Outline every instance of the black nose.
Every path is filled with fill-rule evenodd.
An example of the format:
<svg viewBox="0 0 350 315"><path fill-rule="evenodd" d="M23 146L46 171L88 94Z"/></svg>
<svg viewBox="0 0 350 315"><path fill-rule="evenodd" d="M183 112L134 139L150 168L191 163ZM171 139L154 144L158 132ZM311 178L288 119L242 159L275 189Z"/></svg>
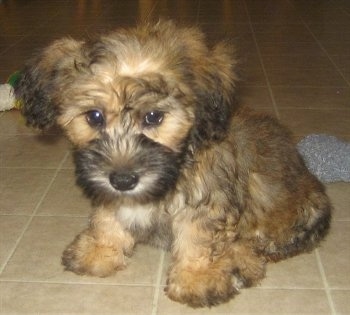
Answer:
<svg viewBox="0 0 350 315"><path fill-rule="evenodd" d="M110 182L113 187L117 190L122 191L132 190L137 185L138 181L139 178L137 174L133 172L112 172L109 177Z"/></svg>

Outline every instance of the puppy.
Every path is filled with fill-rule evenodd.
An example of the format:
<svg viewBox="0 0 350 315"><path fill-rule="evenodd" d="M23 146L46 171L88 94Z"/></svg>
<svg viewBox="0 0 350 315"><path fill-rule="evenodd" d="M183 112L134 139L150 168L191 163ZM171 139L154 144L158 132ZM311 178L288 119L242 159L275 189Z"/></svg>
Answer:
<svg viewBox="0 0 350 315"><path fill-rule="evenodd" d="M56 41L29 62L16 89L16 96L25 102L22 111L29 125L45 129L55 124L61 127L73 144L77 182L92 201L94 210L87 228L78 235L63 253L62 262L66 269L81 274L105 277L125 267L125 256L131 255L136 243L148 243L171 251L171 259L165 291L169 298L194 307L211 306L230 300L241 288L256 285L264 276L267 261L276 261L312 250L326 234L330 226L331 207L322 185L307 169L292 142L290 133L274 119L238 106L236 99L236 61L233 48L222 42L210 47L198 29L177 27L171 22L163 22L148 24L129 30L119 30L90 41L77 41L67 38Z"/></svg>

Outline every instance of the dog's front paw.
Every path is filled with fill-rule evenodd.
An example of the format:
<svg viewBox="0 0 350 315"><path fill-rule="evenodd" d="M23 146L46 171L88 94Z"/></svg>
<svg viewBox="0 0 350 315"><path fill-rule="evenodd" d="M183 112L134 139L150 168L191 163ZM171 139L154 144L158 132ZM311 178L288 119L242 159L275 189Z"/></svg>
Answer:
<svg viewBox="0 0 350 315"><path fill-rule="evenodd" d="M165 289L166 295L173 300L194 307L209 307L226 302L232 298L238 291L234 286L232 280L232 275L223 271L210 269L194 270L189 269L177 270L174 268L170 273L167 281L167 285Z"/></svg>
<svg viewBox="0 0 350 315"><path fill-rule="evenodd" d="M79 235L76 238L66 249L63 253L62 259L62 263L65 267L65 269L80 275L84 275L84 274L93 276L104 277L108 276L114 273L118 270L125 268L125 257L122 249L120 249L99 244L97 240L87 232L84 232Z"/></svg>

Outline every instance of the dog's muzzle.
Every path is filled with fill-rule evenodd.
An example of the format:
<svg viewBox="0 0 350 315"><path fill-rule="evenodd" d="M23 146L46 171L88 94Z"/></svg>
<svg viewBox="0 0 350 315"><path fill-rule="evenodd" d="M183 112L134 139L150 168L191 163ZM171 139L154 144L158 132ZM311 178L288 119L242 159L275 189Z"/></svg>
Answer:
<svg viewBox="0 0 350 315"><path fill-rule="evenodd" d="M109 202L119 197L136 199L143 202L154 200L163 197L176 183L179 174L183 159L183 153L174 151L140 134L131 135L127 134L117 134L111 136L105 135L100 139L96 139L84 148L76 149L74 153L74 161L76 166L77 184L83 188L86 195L93 199L95 203L104 202Z"/></svg>
<svg viewBox="0 0 350 315"><path fill-rule="evenodd" d="M136 173L132 172L122 171L124 172L115 171L117 172L112 172L109 176L109 180L111 184L116 190L121 191L126 191L131 190L135 188L139 180L139 176Z"/></svg>

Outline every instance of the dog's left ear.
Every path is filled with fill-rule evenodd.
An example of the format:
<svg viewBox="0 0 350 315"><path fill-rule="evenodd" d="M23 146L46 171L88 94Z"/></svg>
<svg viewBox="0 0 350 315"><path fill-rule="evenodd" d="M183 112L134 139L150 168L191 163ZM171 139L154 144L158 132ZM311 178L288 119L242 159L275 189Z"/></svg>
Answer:
<svg viewBox="0 0 350 315"><path fill-rule="evenodd" d="M82 43L69 38L64 38L54 42L40 53L36 57L29 61L21 73L20 79L14 88L16 97L23 103L21 110L29 125L42 129L46 129L54 125L59 111L59 106L58 102L60 93L63 93L62 84L69 84L77 71L77 65L82 58L81 49Z"/></svg>
<svg viewBox="0 0 350 315"><path fill-rule="evenodd" d="M200 65L196 70L196 81L196 95L198 103L196 109L196 122L193 131L193 140L195 145L202 145L211 141L218 141L224 137L229 126L233 112L237 109L236 92L236 82L238 81L237 68L238 63L235 57L235 50L233 46L227 43L220 42L209 51L209 56L207 56L205 63ZM201 63L204 61L198 61Z"/></svg>

